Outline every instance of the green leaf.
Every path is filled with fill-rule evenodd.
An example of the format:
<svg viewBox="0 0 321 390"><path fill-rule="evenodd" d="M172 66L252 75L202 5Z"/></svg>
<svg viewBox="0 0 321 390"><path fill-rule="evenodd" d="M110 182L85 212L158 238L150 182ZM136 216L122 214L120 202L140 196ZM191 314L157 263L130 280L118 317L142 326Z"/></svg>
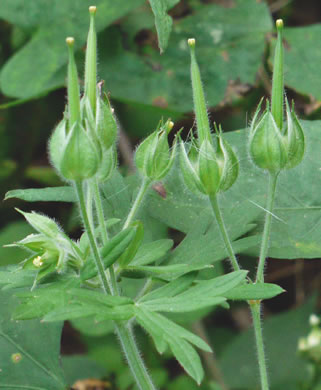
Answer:
<svg viewBox="0 0 321 390"><path fill-rule="evenodd" d="M137 221L130 225L134 228L135 233L133 238L132 239L130 244L118 260L121 267L124 268L130 263L131 263L137 252L138 251L144 237L144 228L143 224L139 221Z"/></svg>
<svg viewBox="0 0 321 390"><path fill-rule="evenodd" d="M225 246L222 240L218 226L214 218L213 212L207 199L200 198L188 192L181 181L178 168L173 173L168 180L166 185L167 197L166 199L154 196L150 203L148 208L151 214L173 228L187 233L186 237L175 249L171 254L169 261L171 263L210 264L228 257ZM240 253L247 249L257 245L259 241L258 237L248 237L238 240L236 239L254 228L253 220L261 213L259 209L243 199L239 197L230 201L235 207L230 207L223 210L223 217L228 229L229 236L233 243L233 247L236 253ZM224 200L228 195L224 194Z"/></svg>
<svg viewBox="0 0 321 390"><path fill-rule="evenodd" d="M314 304L312 299L302 306L293 310L267 318L264 322L264 337L266 354L266 358L268 362L270 385L273 389L282 384L290 384L294 387L280 387L286 389L295 389L298 382L304 382L307 378L307 370L297 352L298 343L298 339L309 332L309 326L308 319L313 310ZM260 388L260 380L255 349L253 346L253 328L241 333L230 342L224 350L220 360L220 363L227 386L239 389ZM237 375L235 375L235 367L238 367Z"/></svg>
<svg viewBox="0 0 321 390"><path fill-rule="evenodd" d="M37 317L43 317L44 321L57 321L74 319L94 316L98 321L107 319L118 320L129 320L133 315L133 307L131 299L124 297L106 295L102 292L94 291L82 288L72 288L70 282L57 284L57 282L51 285L36 289L35 291L18 294L22 302L17 308L15 312L15 318L20 319L25 319ZM78 283L71 280L72 284Z"/></svg>
<svg viewBox="0 0 321 390"><path fill-rule="evenodd" d="M73 279L63 283L55 282L54 285L45 286L37 289L33 291L28 291L21 293L16 294L20 300L20 304L15 309L13 313L13 318L20 320L20 319L27 320L37 318L41 318L56 307L63 307L66 303L67 299L66 292L66 288L71 287L71 285L75 285L79 282Z"/></svg>
<svg viewBox="0 0 321 390"><path fill-rule="evenodd" d="M143 296L140 300L140 302L151 301L155 299L174 297L187 289L193 282L196 276L197 272L191 272L172 281L163 286L152 291Z"/></svg>
<svg viewBox="0 0 321 390"><path fill-rule="evenodd" d="M156 299L150 302L148 301L144 303L144 307L151 311L177 313L183 313L190 312L203 309L204 308L220 305L223 305L227 300L223 297L207 297L205 296L199 299L188 302L179 296L172 298L168 298Z"/></svg>
<svg viewBox="0 0 321 390"><path fill-rule="evenodd" d="M8 191L5 196L5 200L13 198L21 199L25 201L32 202L43 201L72 202L76 202L77 198L73 188L68 186L64 186L62 187L51 187L38 189L21 189Z"/></svg>
<svg viewBox="0 0 321 390"><path fill-rule="evenodd" d="M264 283L258 283L256 284L248 284L236 287L225 293L224 292L224 297L228 299L235 300L256 300L269 299L274 297L286 291L279 286L274 284Z"/></svg>
<svg viewBox="0 0 321 390"><path fill-rule="evenodd" d="M8 20L12 23L29 28L33 26L36 30L31 40L9 59L2 69L0 76L1 89L5 95L21 98L30 98L64 85L65 73L64 65L67 61L67 51L65 45L65 38L69 36L75 37L75 47L80 48L85 44L89 23L88 8L93 2L86 0L67 0L62 3L58 0L49 3L43 0L38 0L27 3L23 0L2 0L0 10L0 18ZM142 4L145 0L121 0L116 2L112 0L96 0L95 4L98 10L96 20L96 27L98 32L133 9Z"/></svg>
<svg viewBox="0 0 321 390"><path fill-rule="evenodd" d="M144 306L149 310L154 311L177 312L188 312L211 306L223 304L226 300L224 297L227 292L244 281L247 274L247 271L237 271L226 275L212 279L213 280L202 281L195 286L190 288L186 291L174 297L154 299L152 301L144 300Z"/></svg>
<svg viewBox="0 0 321 390"><path fill-rule="evenodd" d="M66 293L70 296L79 299L83 302L85 302L89 304L94 303L100 303L109 306L118 306L125 305L133 303L132 299L124 296L118 296L106 295L103 291L99 291L91 290L83 288L73 288L67 290Z"/></svg>
<svg viewBox="0 0 321 390"><path fill-rule="evenodd" d="M158 313L147 310L141 306L135 305L135 313L138 323L141 319L145 319L148 322L149 326L154 327L155 331L159 329L161 333L166 340L171 337L181 338L187 341L197 347L207 352L211 352L211 348L199 337L195 335L186 329L170 320L164 316Z"/></svg>
<svg viewBox="0 0 321 390"><path fill-rule="evenodd" d="M61 236L61 232L62 233L60 228L54 220L46 216L33 212L29 213L21 211L22 210L17 209L17 211L21 213L25 218L27 221L34 229L48 237L53 238L51 239L56 239Z"/></svg>
<svg viewBox="0 0 321 390"><path fill-rule="evenodd" d="M148 56L143 57L133 52L123 48L121 32L115 29L109 29L99 43L101 47L100 51L101 77L106 80L113 97L120 100L137 102L149 105L157 105L181 112L192 111L193 105L190 82L189 55L187 38L196 37L198 57L209 106L217 105L226 97L228 84L232 79L244 84L251 84L255 82L257 72L262 62L265 44L265 35L272 30L271 18L269 10L264 2L235 0L232 8L228 8L213 4L205 5L196 13L181 19L178 23L174 24L169 44L166 50L166 56L162 56L148 47ZM136 82L130 82L121 75L135 75Z"/></svg>
<svg viewBox="0 0 321 390"><path fill-rule="evenodd" d="M12 289L22 287L31 287L36 277L37 273L36 271L28 270L24 270L22 271L20 267L16 267L12 269L8 268L4 271L0 270L0 285L4 285L3 290L8 289Z"/></svg>
<svg viewBox="0 0 321 390"><path fill-rule="evenodd" d="M319 86L321 82L321 78L318 64L320 63L321 58L320 51L315 49L319 46L319 39L321 32L321 24L317 24L308 26L291 28L285 28L283 34L284 42L286 43L284 55L285 62L284 67L285 84L290 88L295 90L300 93L308 96L312 95L317 100L321 100L321 92ZM272 57L274 50L275 41L271 41L271 53L270 62L272 62ZM301 77L304 73L305 77Z"/></svg>
<svg viewBox="0 0 321 390"><path fill-rule="evenodd" d="M161 55L166 48L168 44L169 37L171 32L173 22L171 17L167 14L167 10L168 4L167 0L149 0L149 2L155 17L155 22L158 38L158 42Z"/></svg>
<svg viewBox="0 0 321 390"><path fill-rule="evenodd" d="M127 249L135 235L135 230L132 226L119 233L111 239L110 239L106 245L102 248L101 253L102 258L105 268L107 268L113 264L120 257L123 252ZM90 279L97 275L98 271L95 263L93 258L89 258L86 262L84 266L81 270L81 276L82 280Z"/></svg>
<svg viewBox="0 0 321 390"><path fill-rule="evenodd" d="M207 266L200 265L180 264L172 264L174 265L154 266L128 266L124 271L129 278L132 271L137 277L141 275L144 276L149 275L156 278L158 277L162 279L168 280L172 280L177 278L185 274L196 270L200 270L209 267Z"/></svg>
<svg viewBox="0 0 321 390"><path fill-rule="evenodd" d="M155 262L162 259L168 252L172 248L173 244L173 240L169 239L160 239L162 240L157 240L143 245L139 248L137 253L135 257L131 263L131 265L136 266L144 266Z"/></svg>
<svg viewBox="0 0 321 390"><path fill-rule="evenodd" d="M178 340L173 337L170 342L171 349L174 355L179 362L187 373L195 380L198 385L200 385L204 375L202 364L199 356L191 345L184 340Z"/></svg>
<svg viewBox="0 0 321 390"><path fill-rule="evenodd" d="M70 320L75 319L91 316L95 316L96 321L101 321L106 319L120 321L126 321L132 318L134 314L133 311L133 305L125 305L113 307L108 307L103 305L95 304L90 305L76 302L75 304L69 304L63 307L59 307L51 311L43 317L43 321L49 322Z"/></svg>
<svg viewBox="0 0 321 390"><path fill-rule="evenodd" d="M60 364L59 354L62 323L48 324L41 323L39 320L25 321L11 321L12 310L18 303L17 299L13 297L11 293L0 292L0 345L1 375L1 382L0 387L7 389L14 389L61 390L67 388L62 370Z"/></svg>
<svg viewBox="0 0 321 390"><path fill-rule="evenodd" d="M174 355L185 370L197 383L200 383L204 375L199 356L189 343L191 343L207 351L211 351L207 344L203 340L189 332L185 329L164 317L159 314L150 312L141 307L135 306L135 312L136 318L139 324L150 333L153 338L158 351L161 353L165 351L167 345L169 345Z"/></svg>

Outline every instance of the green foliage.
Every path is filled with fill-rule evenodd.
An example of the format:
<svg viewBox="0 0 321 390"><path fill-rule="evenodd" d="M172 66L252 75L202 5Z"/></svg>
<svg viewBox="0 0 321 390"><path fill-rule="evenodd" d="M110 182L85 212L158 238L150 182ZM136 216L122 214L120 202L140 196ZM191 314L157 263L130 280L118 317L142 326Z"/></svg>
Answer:
<svg viewBox="0 0 321 390"><path fill-rule="evenodd" d="M309 328L308 321L309 316L313 310L313 301L311 300L299 308L266 319L264 327L266 353L270 375L271 385L273 389L283 385L285 388L296 388L295 383L302 381L307 377L307 371L300 358L297 353L297 344L300 336L306 334ZM255 350L247 347L252 341L254 332L250 329L236 337L225 349L221 358L221 365L228 385L234 388L246 389L247 388L255 388L259 382L255 360ZM239 366L238 376L234 375L234 369L235 365ZM245 348L247 352L244 353Z"/></svg>
<svg viewBox="0 0 321 390"><path fill-rule="evenodd" d="M192 101L190 90L190 79L188 63L189 59L187 41L192 35L198 40L198 55L203 76L203 81L207 86L207 99L210 105L215 105L223 100L229 80L239 79L245 83L253 83L263 55L264 45L264 35L272 28L270 16L265 4L253 0L247 1L236 0L236 5L227 12L225 8L217 5L207 5L198 12L185 18L178 24L174 26L166 53L162 56L154 52L150 53L149 61L139 56L134 52L125 51L121 45L120 37L115 31L111 42L106 35L106 43L110 52L114 54L112 58L103 54L108 51L101 50L100 62L108 64L108 72L103 69L101 75L106 81L114 97L126 101L134 101L150 105L161 101L163 106L182 112L190 111L192 107ZM120 74L138 75L140 83L126 83ZM153 63L155 70L148 64ZM244 51L248 54L242 57Z"/></svg>
<svg viewBox="0 0 321 390"><path fill-rule="evenodd" d="M0 344L1 374L1 383L0 387L7 388L18 388L46 390L50 389L55 390L61 390L67 388L59 360L60 342L62 323L58 322L51 324L42 323L39 319L30 321L11 321L12 309L18 304L18 300L10 293L1 292L0 319Z"/></svg>
<svg viewBox="0 0 321 390"><path fill-rule="evenodd" d="M49 201L64 202L76 202L76 195L74 192L73 188L68 186L62 187L54 187L31 189L11 190L6 193L5 200L13 198L21 199L25 201L32 202L42 201L45 202Z"/></svg>
<svg viewBox="0 0 321 390"><path fill-rule="evenodd" d="M302 121L302 125L305 131L307 152L301 164L285 173L280 174L276 199L276 206L274 214L269 256L277 258L315 258L321 256L321 248L318 244L320 215L319 211L318 180L320 161L320 121ZM206 264L222 259L227 255L220 239L218 228L210 216L210 203L205 199L199 198L184 189L178 169L174 170L166 183L166 200L154 194L148 207L152 215L171 227L187 233L185 240L176 248L172 255L172 262L179 263L188 254L190 261L196 260ZM234 185L221 199L223 214L230 238L234 240L252 230L256 224L260 224L264 210L265 184L266 178L253 165L248 158L246 131L229 132L225 135L231 145L236 148L239 159L242 163L240 169L241 180L236 181ZM257 244L260 238L255 235L235 242L235 251L239 253L238 244L241 252L251 253L254 257L258 253ZM195 243L195 236L200 237ZM229 208L232 203L234 208ZM295 193L295 196L288 196Z"/></svg>
<svg viewBox="0 0 321 390"><path fill-rule="evenodd" d="M25 27L37 27L37 31L32 36L25 46L13 57L6 64L1 71L0 80L2 90L6 95L25 99L39 95L63 85L65 71L64 66L67 62L68 57L65 48L65 37L74 35L78 49L85 43L87 32L87 13L92 1L72 0L65 1L63 5L58 0L50 4L42 0L38 0L30 4L20 0L6 0L1 3L0 10L0 17L20 26ZM111 0L99 0L95 2L100 11L97 16L96 29L100 31L117 19L121 17L131 10L142 4L144 0L133 0L129 2L125 0L116 3ZM37 53L42 53L41 57Z"/></svg>
<svg viewBox="0 0 321 390"><path fill-rule="evenodd" d="M264 266L266 255L289 259L321 257L319 219L320 122L300 122L287 102L284 110L282 20L276 23L279 32L273 74L271 114L268 107L259 121L257 108L250 130L238 130L222 135L221 127L214 124L215 136L211 135L207 106L235 100L232 84L253 85L269 54L265 46L266 34L272 32L271 17L265 2L235 0L225 6L185 0L188 15L173 23L178 8L169 16L168 12L179 0L149 1L150 8L140 0L114 2L99 0L96 7L90 6L90 26L86 49L84 91L77 70L85 41L84 12L89 4L78 1L47 5L41 0L29 4L16 0L4 0L0 7L0 15L23 32L23 40L8 45L17 51L2 68L0 75L1 89L8 96L29 100L63 85L66 61L65 36L69 49L68 72L68 99L63 118L50 138L49 151L52 165L68 182L68 186L8 191L5 199L16 198L30 202L47 201L74 203L78 206L84 231L78 241L70 238L55 220L39 213L21 212L38 234L31 234L9 246L24 248L31 253L18 265L10 265L0 270L2 309L0 324L1 361L5 361L0 387L40 389L65 389L81 378L116 373L116 385L121 389L156 390L135 341L134 333L147 332L150 337L142 337L143 354L158 387L168 389L192 388L196 384L180 374L173 380L162 367L172 355L192 379L204 389L219 390L222 386L205 378L198 348L206 361L211 349L198 330L197 336L188 327L192 321L203 318L213 310L230 309L243 300L250 305L255 331L262 390L269 390L260 318L261 302L285 292L280 286L264 282ZM124 102L134 102L144 115L137 114L142 124L152 106L161 106L177 117L192 108L188 66L188 44L191 48L191 70L197 137L179 150L175 137L171 148L168 138L174 122L162 119L154 132L138 145L133 163L138 173L126 178L124 167L117 168L117 133L119 125L114 111L97 75L96 28L104 39L101 45L100 67L113 97ZM307 314L312 311L312 302L302 308L268 319L265 330L268 340L267 352L271 365L273 389L294 388L300 381L305 389L312 380L296 353L298 338L304 334ZM238 389L257 387L249 331L219 345L220 362L229 387ZM104 367L99 367L85 356L64 359L65 378L58 360L58 349L62 321L70 321L88 345L89 356L104 360ZM256 280L251 271L242 270L236 254L260 256ZM249 161L249 151L257 166L267 169L279 178L274 208L275 185L265 189L266 176ZM318 26L307 27L305 54L310 52ZM140 35L142 28L151 29L152 11L154 15L159 47L162 57L152 45L156 42L154 32L147 31L146 37ZM114 349L114 332L118 337L129 367L120 363L120 351ZM291 29L285 29L285 36L295 48L303 46ZM299 91L306 93L294 73L294 82L286 75L286 83ZM225 274L221 261L228 257L234 270ZM161 358L148 347L152 339ZM195 56L195 38L198 43L199 68ZM305 148L303 130L306 134L307 152L301 164ZM286 365L278 363L283 352ZM289 172L278 172L284 168L294 168ZM283 126L284 111L288 118ZM224 330L229 337L234 331ZM75 60L73 45L78 51Z"/></svg>
<svg viewBox="0 0 321 390"><path fill-rule="evenodd" d="M168 0L159 0L161 1L153 0L149 0L152 9L155 16L155 24L158 36L159 49L161 53L166 49L171 31L173 22L171 17L167 14Z"/></svg>

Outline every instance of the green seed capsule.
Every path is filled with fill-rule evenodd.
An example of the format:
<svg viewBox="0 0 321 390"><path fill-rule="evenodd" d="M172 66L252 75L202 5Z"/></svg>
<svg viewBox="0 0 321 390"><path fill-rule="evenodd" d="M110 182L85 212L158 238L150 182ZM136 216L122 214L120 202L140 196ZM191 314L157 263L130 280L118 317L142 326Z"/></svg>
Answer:
<svg viewBox="0 0 321 390"><path fill-rule="evenodd" d="M171 152L169 146L167 137L174 124L170 121L166 121L165 125L160 125L158 130L157 130L145 139L137 148L135 156L135 160L137 168L143 176L153 181L160 180L166 176L173 164L176 152L176 139Z"/></svg>
<svg viewBox="0 0 321 390"><path fill-rule="evenodd" d="M202 183L207 195L215 194L219 191L220 183L220 168L217 160L217 156L211 142L207 140L204 140L200 147L199 156L198 166L199 170L199 176L201 183Z"/></svg>
<svg viewBox="0 0 321 390"><path fill-rule="evenodd" d="M238 177L239 167L237 158L231 146L224 140L220 131L217 135L217 143L215 148L212 142L205 140L198 151L192 143L189 154L187 154L185 146L181 144L181 168L186 186L194 193L200 193L208 195L213 195L222 191L228 190L234 183Z"/></svg>
<svg viewBox="0 0 321 390"><path fill-rule="evenodd" d="M60 169L61 173L66 179L78 181L90 178L94 176L98 169L99 160L97 150L90 138L82 126L77 122L71 129L65 144L60 164Z"/></svg>
<svg viewBox="0 0 321 390"><path fill-rule="evenodd" d="M259 167L275 174L279 173L283 169L289 169L294 167L302 161L305 148L305 142L303 130L294 112L294 107L291 111L288 103L286 99L286 123L283 123L284 97L283 82L283 66L284 60L282 38L283 21L278 19L276 23L278 34L274 60L274 70L272 88L271 111L267 101L267 107L260 118L260 114L261 102L259 105L250 128L249 149L253 162Z"/></svg>
<svg viewBox="0 0 321 390"><path fill-rule="evenodd" d="M250 138L249 142L250 146L250 152L253 162L260 168L265 169L271 172L276 173L285 167L287 160L286 146L284 140L271 112L270 113L269 104L266 110L258 122L253 122L250 132Z"/></svg>

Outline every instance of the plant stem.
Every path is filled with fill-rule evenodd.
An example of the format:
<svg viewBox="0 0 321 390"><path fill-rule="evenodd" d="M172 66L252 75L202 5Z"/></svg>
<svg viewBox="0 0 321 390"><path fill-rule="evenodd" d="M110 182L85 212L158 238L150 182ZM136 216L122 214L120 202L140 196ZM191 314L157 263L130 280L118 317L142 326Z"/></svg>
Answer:
<svg viewBox="0 0 321 390"><path fill-rule="evenodd" d="M108 242L108 234L102 203L98 182L96 178L93 178L91 184L92 182L93 189L94 199L97 216L101 234L103 245L106 245ZM109 281L110 279L109 285L112 295L118 295L118 288L115 276L114 268L113 265L106 270Z"/></svg>
<svg viewBox="0 0 321 390"><path fill-rule="evenodd" d="M98 221L100 228L103 245L106 245L108 241L108 233L105 221L105 218L101 199L98 182L96 178L92 179L92 184L94 196L95 205Z"/></svg>
<svg viewBox="0 0 321 390"><path fill-rule="evenodd" d="M217 195L215 194L209 196L210 201L216 220L218 224L222 239L223 239L225 246L227 252L234 270L235 271L240 270L240 267L237 260L230 240L228 234L221 212L218 201Z"/></svg>
<svg viewBox="0 0 321 390"><path fill-rule="evenodd" d="M269 180L267 197L265 222L260 252L259 262L257 272L256 278L256 282L264 283L264 267L268 249L271 226L273 208L274 204L275 196L278 173L269 173Z"/></svg>
<svg viewBox="0 0 321 390"><path fill-rule="evenodd" d="M260 373L261 387L262 390L269 390L268 378L267 371L265 355L264 349L262 329L260 314L261 314L261 305L259 300L254 302L249 302L253 320L253 324L255 333L255 337L257 349L257 353Z"/></svg>
<svg viewBox="0 0 321 390"><path fill-rule="evenodd" d="M154 390L156 389L152 382L152 381L147 372L147 370L141 357L130 328L126 327L122 322L114 322L116 332L119 336L120 342L132 373L140 390ZM109 292L113 295L118 294L116 280L112 279L108 281L95 239L88 218L84 196L83 187L83 182L75 182L75 186L78 197L82 219L86 231L97 268L103 287L105 293L108 294ZM101 202L100 195L98 190L98 195L100 204ZM100 215L104 218L103 214Z"/></svg>
<svg viewBox="0 0 321 390"><path fill-rule="evenodd" d="M88 236L89 241L92 252L96 265L101 282L105 293L108 294L110 293L110 289L108 283L107 277L105 273L103 264L96 242L94 235L92 231L91 225L89 221L87 212L86 207L84 194L83 187L83 182L75 181L75 185L76 191L78 198L80 209L81 214L85 230Z"/></svg>
<svg viewBox="0 0 321 390"><path fill-rule="evenodd" d="M268 383L267 369L265 360L265 356L261 323L260 317L261 305L259 301L254 303L250 302L249 303L253 319L253 327L254 325L256 343L258 355L258 359L260 374L262 390L269 390ZM233 267L234 271L240 270L239 266L224 223L216 195L210 196L210 201L223 239ZM274 201L277 174L274 179L271 174L270 181L267 210L272 210ZM265 241L263 236L262 247L264 240L265 250L265 255L267 248L271 222L269 220L267 230L267 237ZM271 217L271 212L267 212L267 216ZM264 269L264 261L262 266ZM269 204L272 209L269 209ZM272 198L272 201L269 199Z"/></svg>
<svg viewBox="0 0 321 390"><path fill-rule="evenodd" d="M138 210L146 192L151 182L148 178L144 178L136 198L134 202L126 220L124 224L123 229L127 228L131 223L135 216Z"/></svg>
<svg viewBox="0 0 321 390"><path fill-rule="evenodd" d="M116 331L118 335L125 355L132 373L140 390L154 390L156 389L148 373L140 354L136 344L134 338L131 328L124 325L124 324L116 323Z"/></svg>

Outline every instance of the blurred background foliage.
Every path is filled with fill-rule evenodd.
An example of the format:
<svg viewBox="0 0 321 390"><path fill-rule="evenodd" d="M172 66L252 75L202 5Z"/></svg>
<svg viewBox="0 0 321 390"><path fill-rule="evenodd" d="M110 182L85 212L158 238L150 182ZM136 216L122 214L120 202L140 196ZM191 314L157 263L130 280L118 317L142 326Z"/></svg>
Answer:
<svg viewBox="0 0 321 390"><path fill-rule="evenodd" d="M197 50L211 118L222 123L225 132L245 128L261 96L270 95L272 54L275 39L273 19L283 18L285 22L284 43L286 48L285 65L285 81L288 98L295 100L298 113L302 119L321 119L321 75L320 68L321 4L319 0L153 0L96 0L99 50L99 74L111 98L120 125L119 152L121 169L125 173L133 171L132 154L138 141L155 129L160 118L173 118L176 130L184 126L183 137L193 127L192 96L189 69L190 60L186 40L194 36L197 41ZM88 19L88 6L94 2L87 0L0 0L0 167L1 197L9 189L60 185L60 180L48 164L47 139L62 116L65 100L65 82L67 55L65 36L74 36L76 40L78 66L83 68ZM310 382L308 368L296 352L297 340L309 331L308 318L319 299L307 300L307 296L316 294L321 284L321 264L312 259L283 262L271 259L268 266L268 281L280 284L290 292L266 303L266 331L273 390L286 389L320 389L320 384ZM208 337L215 347L220 368L218 373L215 359L203 356L209 375L216 378L215 383L209 381L201 388L219 390L217 383L223 374L227 389L255 389L258 382L254 356L244 353L250 337L247 309L240 304L229 313L218 311L206 318ZM95 329L84 320L64 327L62 350L65 355L85 352L103 366L109 381L115 381L120 389L126 389L131 385L128 371L121 362L122 358L110 329L99 327ZM165 389L174 390L198 388L181 370L170 356L159 357L143 334L138 334L139 339L156 382ZM31 228L14 212L13 206L19 207L21 201L9 200L1 203L0 240L1 265L16 263L24 258L19 249L2 248L3 244L18 240L31 232ZM23 209L36 209L56 218L76 238L79 234L77 212L70 204L40 203L35 205L23 204ZM83 378L103 375L102 367L81 359L67 357L63 363L70 383L76 382L75 372L81 367L93 368L83 372ZM291 356L285 363L276 362L281 349ZM200 335L204 331L203 325L196 321L193 326ZM178 240L177 233L173 230L169 233ZM244 263L252 261L244 257Z"/></svg>

